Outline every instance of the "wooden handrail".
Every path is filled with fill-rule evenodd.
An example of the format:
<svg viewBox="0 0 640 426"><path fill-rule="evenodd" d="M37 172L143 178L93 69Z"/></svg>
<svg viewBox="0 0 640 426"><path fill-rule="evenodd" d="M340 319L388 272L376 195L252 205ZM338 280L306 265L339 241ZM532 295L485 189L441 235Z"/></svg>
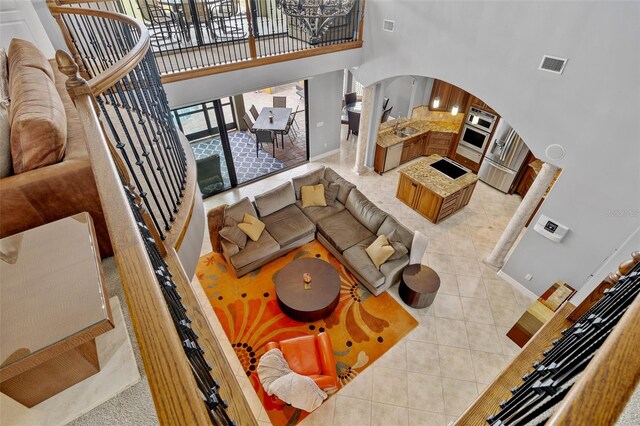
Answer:
<svg viewBox="0 0 640 426"><path fill-rule="evenodd" d="M160 424L209 424L211 419L179 337L145 245L130 207L124 185L129 185L128 173L120 157L109 140L99 116L95 96L127 77L143 60L150 46L147 29L136 20L115 12L71 7L53 6L49 7L63 29L64 23L60 16L70 13L118 20L139 30L140 40L113 65L88 81L78 75L78 62L63 50L56 54L59 70L67 76L66 87L78 110L97 187L112 242L116 262L124 289ZM176 252L193 213L197 191L195 159L184 145L186 154L186 171L182 214L175 219L174 226L165 241L161 241L142 205L141 215L170 271L181 297L181 301L192 321L191 327L199 337L198 342L205 351L203 356L212 367L212 375L223 387L218 391L228 404L226 412L238 424L257 425L256 420L231 369L196 296ZM69 47L74 46L68 36Z"/></svg>
<svg viewBox="0 0 640 426"><path fill-rule="evenodd" d="M161 77L163 83L167 83L209 75L283 62L353 49L361 48L363 44L364 18L365 12L365 0L359 0L360 15L357 25L357 39L350 41L311 48L285 53L259 57L257 42L254 32L249 0L245 0L246 13L244 17L247 21L249 32L246 42L249 50L249 58L215 65L205 65L181 71L163 73ZM50 3L49 8L54 16L59 13L72 13L68 9L85 11L89 10L91 15L100 16L115 14L120 15L117 19L127 23L147 32L141 35L141 39L137 44L150 44L150 38L145 26L135 19L122 14L95 9L88 9L77 7L75 5L89 3L105 3L106 0L46 0ZM119 79L103 81L94 79L88 81L95 93L101 93ZM126 67L130 60L136 62L132 56L119 61L118 66L122 67L121 77L132 69ZM185 52L200 48L200 46L185 46L180 51ZM67 43L76 60L78 56L68 41ZM73 7L60 7L60 5L74 5ZM64 35L66 29L61 25ZM82 64L76 61L81 68L82 74ZM54 1L56 5L51 5ZM65 39L69 38L65 34Z"/></svg>
<svg viewBox="0 0 640 426"><path fill-rule="evenodd" d="M213 66L196 68L191 70L184 71L167 74L162 74L161 79L162 83L168 83L215 74L250 68L283 62L347 50L359 48L363 45L361 40L330 45L278 55L262 57L256 59Z"/></svg>
<svg viewBox="0 0 640 426"><path fill-rule="evenodd" d="M115 165L111 158L99 119L93 107L90 86L77 74L78 68L70 55L63 51L57 51L56 57L60 70L68 76L68 86L83 126L87 148L107 225L109 229L116 262L131 314L133 324L160 424L210 424L209 417L178 336L132 213Z"/></svg>
<svg viewBox="0 0 640 426"><path fill-rule="evenodd" d="M137 66L147 53L150 46L150 38L148 28L136 19L120 13L95 9L75 7L54 6L50 5L49 8L52 14L70 14L94 16L119 21L129 25L137 30L139 34L139 39L129 52L109 68L109 72L105 72L91 78L87 83L94 95L99 95L121 80Z"/></svg>

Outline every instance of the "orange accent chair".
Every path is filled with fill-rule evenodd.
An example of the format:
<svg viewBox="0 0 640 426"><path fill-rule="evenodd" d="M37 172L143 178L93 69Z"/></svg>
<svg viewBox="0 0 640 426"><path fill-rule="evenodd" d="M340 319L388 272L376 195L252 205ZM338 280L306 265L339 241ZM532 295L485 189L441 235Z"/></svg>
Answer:
<svg viewBox="0 0 640 426"><path fill-rule="evenodd" d="M337 377L336 364L333 352L331 341L328 334L321 332L317 336L313 335L298 337L277 342L269 342L266 346L266 351L273 349L280 349L291 370L299 374L310 377L324 392L331 394L337 392Z"/></svg>

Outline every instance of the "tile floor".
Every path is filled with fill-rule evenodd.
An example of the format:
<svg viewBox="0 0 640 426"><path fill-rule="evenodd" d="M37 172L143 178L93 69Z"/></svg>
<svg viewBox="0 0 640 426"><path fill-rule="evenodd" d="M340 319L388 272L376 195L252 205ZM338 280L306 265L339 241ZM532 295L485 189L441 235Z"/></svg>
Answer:
<svg viewBox="0 0 640 426"><path fill-rule="evenodd" d="M510 217L521 201L520 197L507 195L479 182L468 206L438 225L430 223L395 198L398 170L380 176L372 172L359 176L352 172L355 150L354 142L345 142L346 131L344 125L341 152L325 159L321 163L331 167L354 184L378 206L393 214L410 228L420 230L431 238L423 262L439 272L442 283L434 304L426 309L417 310L404 306L420 322L419 326L355 379L300 424L305 425L434 425L443 426L456 419L517 352L519 348L504 335L533 300L532 296L517 290L499 278L494 271L484 266L481 260L492 248ZM297 175L317 167L317 163L309 163L264 180L205 199L205 209L262 192ZM220 338L231 365L260 424L269 425L269 419L249 383L221 327L214 318L213 328ZM207 236L202 250L203 254L211 251ZM399 301L397 286L389 290Z"/></svg>

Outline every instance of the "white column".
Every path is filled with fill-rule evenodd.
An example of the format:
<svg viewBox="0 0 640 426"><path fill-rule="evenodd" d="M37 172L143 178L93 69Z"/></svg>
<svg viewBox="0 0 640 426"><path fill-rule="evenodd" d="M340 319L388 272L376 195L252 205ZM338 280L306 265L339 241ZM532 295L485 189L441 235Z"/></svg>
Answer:
<svg viewBox="0 0 640 426"><path fill-rule="evenodd" d="M497 270L501 268L504 264L506 256L537 206L553 179L559 168L548 163L544 163L541 170L528 191L526 195L506 227L492 252L483 260L485 264Z"/></svg>
<svg viewBox="0 0 640 426"><path fill-rule="evenodd" d="M373 111L374 85L370 85L363 88L362 104L356 150L355 163L353 169L354 172L359 175L365 173L367 170L365 166L365 160L368 142L369 142L369 132Z"/></svg>

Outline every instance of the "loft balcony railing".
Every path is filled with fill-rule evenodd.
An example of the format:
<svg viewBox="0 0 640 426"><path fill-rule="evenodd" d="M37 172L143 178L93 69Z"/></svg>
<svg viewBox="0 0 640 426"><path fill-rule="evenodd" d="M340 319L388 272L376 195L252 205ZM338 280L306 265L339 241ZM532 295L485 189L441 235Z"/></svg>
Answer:
<svg viewBox="0 0 640 426"><path fill-rule="evenodd" d="M349 14L324 21L309 17L312 25L321 25L323 29L314 38L300 19L285 15L276 5L277 0L132 0L92 1L81 3L77 0L59 0L58 4L82 5L94 9L118 11L142 22L149 28L151 49L163 82L167 82L283 61L361 47L365 0L356 0Z"/></svg>
<svg viewBox="0 0 640 426"><path fill-rule="evenodd" d="M186 147L188 141L174 126L151 47L149 30L137 20L114 11L50 4L49 9L60 26L70 53L58 50L56 57L60 71L68 77L66 86L78 112L85 135L93 172L113 247L115 257L160 424L248 424L257 425L238 383L204 315L177 254L181 239L188 225L196 198L200 195L196 185L194 157Z"/></svg>

